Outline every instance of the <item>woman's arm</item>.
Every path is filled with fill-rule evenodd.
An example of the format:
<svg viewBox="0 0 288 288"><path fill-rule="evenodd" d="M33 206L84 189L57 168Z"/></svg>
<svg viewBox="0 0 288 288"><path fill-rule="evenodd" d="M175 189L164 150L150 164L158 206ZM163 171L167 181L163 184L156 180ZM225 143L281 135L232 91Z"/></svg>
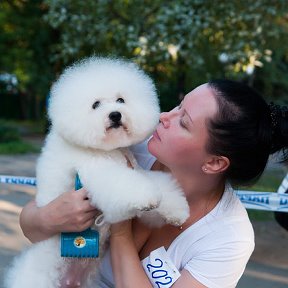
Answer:
<svg viewBox="0 0 288 288"><path fill-rule="evenodd" d="M111 227L110 247L112 267L114 276L115 287L120 288L124 287L125 288L135 287L140 288L149 288L153 287L150 282L142 266L138 253L139 249L138 245L139 241L135 241L134 228L132 231L131 221L125 221L120 223L114 224ZM199 282L194 278L191 275L188 271L182 269L180 278L170 287L181 288L191 287L196 288L204 288L208 287ZM149 236L149 231L145 233Z"/></svg>
<svg viewBox="0 0 288 288"><path fill-rule="evenodd" d="M137 244L135 243L132 231L132 220L128 220L123 222L111 225L110 247L111 255L112 268L114 276L115 283L115 287L120 288L128 288L132 287L143 288L150 288L152 287L150 282L146 275L139 258L138 253Z"/></svg>
<svg viewBox="0 0 288 288"><path fill-rule="evenodd" d="M64 193L45 206L41 207L37 207L35 201L29 202L23 209L20 215L20 226L25 236L32 242L36 242L47 239L61 232L73 232L82 231L91 226L94 222L95 218L99 212L95 207L91 206L87 197L87 192L83 189Z"/></svg>

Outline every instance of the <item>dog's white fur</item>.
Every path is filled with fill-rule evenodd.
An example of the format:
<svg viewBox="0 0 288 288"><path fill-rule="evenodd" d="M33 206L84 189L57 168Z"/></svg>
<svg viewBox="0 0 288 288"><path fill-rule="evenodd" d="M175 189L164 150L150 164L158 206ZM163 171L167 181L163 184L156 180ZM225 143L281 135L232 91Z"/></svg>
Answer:
<svg viewBox="0 0 288 288"><path fill-rule="evenodd" d="M53 85L49 107L49 115L52 123L52 127L45 144L37 166L37 180L38 192L36 198L37 206L44 206L62 193L73 189L76 171L78 172L83 185L88 192L91 203L103 212L105 222L112 223L138 216L154 223L159 219L163 219L158 223L166 222L179 225L185 221L189 214L189 210L185 197L175 180L168 173L145 171L139 169L127 147L145 140L152 132L159 120L159 107L154 85L150 78L134 64L120 60L103 58L91 57L66 69L57 82ZM6 278L6 287L11 288L51 288L59 287L59 281L66 270L69 262L60 257L59 235L49 239L35 244L16 259ZM110 118L112 112L121 112L121 121L116 125ZM127 167L127 157L133 165L134 169ZM87 282L83 287L94 286Z"/></svg>

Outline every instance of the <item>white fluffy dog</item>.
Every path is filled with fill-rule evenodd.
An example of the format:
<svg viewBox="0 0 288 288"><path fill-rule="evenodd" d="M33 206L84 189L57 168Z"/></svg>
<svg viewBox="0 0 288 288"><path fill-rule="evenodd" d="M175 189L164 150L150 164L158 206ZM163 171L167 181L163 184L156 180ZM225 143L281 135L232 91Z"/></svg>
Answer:
<svg viewBox="0 0 288 288"><path fill-rule="evenodd" d="M138 168L136 163L127 147L145 140L152 132L159 120L159 107L154 85L150 78L134 64L120 60L92 57L67 68L57 82L53 85L49 108L49 115L53 126L48 136L37 166L37 178L38 192L36 198L37 206L44 206L62 193L73 189L76 172L78 173L84 187L88 192L91 203L102 211L105 223L114 223L137 216L144 218L148 221L158 213L157 218L169 223L180 225L185 221L189 214L187 202L175 180L168 173L144 171ZM51 288L60 287L60 281L71 263L60 257L59 235L35 244L15 259L13 266L9 271L6 281L6 287L11 288ZM134 169L127 167L127 158L133 164ZM80 287L93 287L88 281Z"/></svg>

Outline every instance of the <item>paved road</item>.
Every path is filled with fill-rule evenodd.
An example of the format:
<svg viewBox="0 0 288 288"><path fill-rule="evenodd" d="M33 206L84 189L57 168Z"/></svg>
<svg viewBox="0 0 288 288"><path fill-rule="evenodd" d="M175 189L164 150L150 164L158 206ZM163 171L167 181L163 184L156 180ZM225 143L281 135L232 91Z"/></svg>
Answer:
<svg viewBox="0 0 288 288"><path fill-rule="evenodd" d="M273 221L267 222L253 222L256 238L256 248L238 285L237 288L281 288L288 287L288 233L282 229ZM2 281L5 270L14 257L20 250L29 245L29 243L22 234L18 222L18 217L22 208L35 194L35 189L23 186L0 184L0 288L2 288ZM29 154L21 156L0 156L0 174L28 176L35 176L35 161L38 155Z"/></svg>

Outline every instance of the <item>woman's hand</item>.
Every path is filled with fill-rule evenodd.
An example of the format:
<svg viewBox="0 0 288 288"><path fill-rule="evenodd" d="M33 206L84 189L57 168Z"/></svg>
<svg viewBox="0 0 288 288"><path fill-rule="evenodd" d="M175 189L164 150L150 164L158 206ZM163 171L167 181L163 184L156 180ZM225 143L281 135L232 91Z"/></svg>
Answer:
<svg viewBox="0 0 288 288"><path fill-rule="evenodd" d="M41 217L44 224L48 230L58 233L63 232L77 232L85 230L93 224L96 216L100 214L98 210L94 207L90 205L89 199L87 197L87 193L83 188L76 191L67 192L62 194L58 197L42 208L42 213Z"/></svg>
<svg viewBox="0 0 288 288"><path fill-rule="evenodd" d="M49 203L45 206L38 208L36 205L35 201L29 202L22 211L20 217L20 225L25 236L32 242L41 241L61 232L76 232L85 230L93 224L96 216L101 213L91 205L87 197L87 193L83 188L77 191L72 191L64 193Z"/></svg>

